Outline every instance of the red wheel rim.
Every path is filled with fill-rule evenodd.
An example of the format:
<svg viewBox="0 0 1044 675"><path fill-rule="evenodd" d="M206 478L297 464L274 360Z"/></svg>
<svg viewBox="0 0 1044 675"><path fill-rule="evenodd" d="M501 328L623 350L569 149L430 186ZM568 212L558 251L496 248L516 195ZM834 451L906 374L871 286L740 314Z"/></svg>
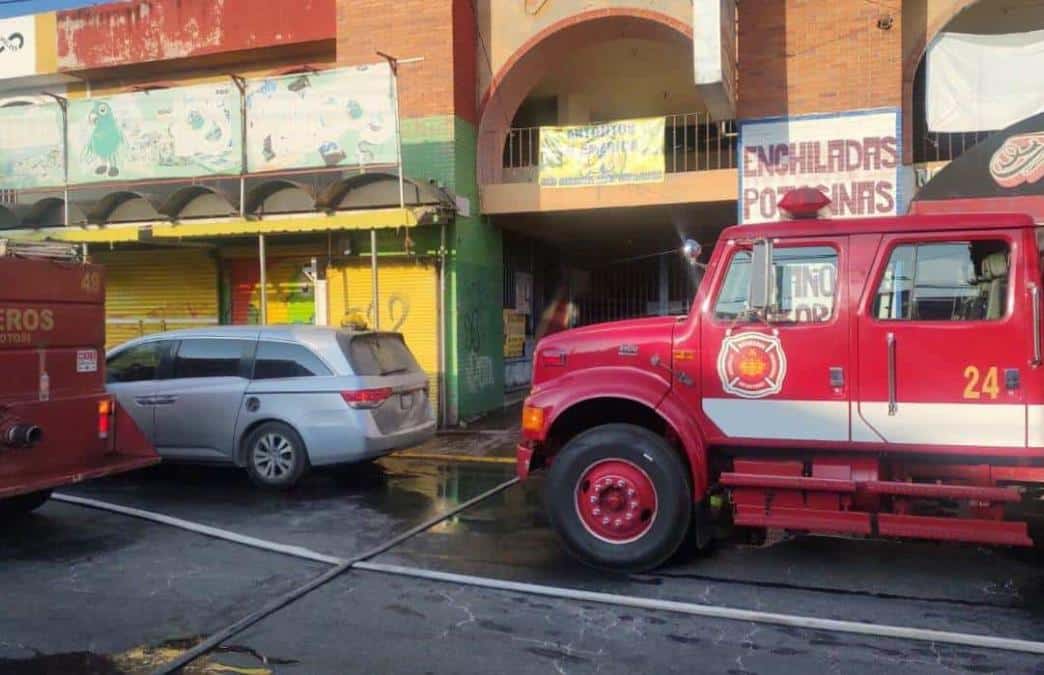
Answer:
<svg viewBox="0 0 1044 675"><path fill-rule="evenodd" d="M651 527L657 514L657 497L656 490L649 476L640 468L631 462L619 458L600 461L588 467L578 479L575 492L577 513L585 528L594 536L604 541L615 544L624 544L640 539Z"/></svg>

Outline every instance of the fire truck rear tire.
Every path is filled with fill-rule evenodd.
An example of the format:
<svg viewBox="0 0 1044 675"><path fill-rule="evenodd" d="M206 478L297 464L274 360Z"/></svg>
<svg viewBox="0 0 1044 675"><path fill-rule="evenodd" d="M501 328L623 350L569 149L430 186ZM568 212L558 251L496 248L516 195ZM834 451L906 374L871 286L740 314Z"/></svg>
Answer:
<svg viewBox="0 0 1044 675"><path fill-rule="evenodd" d="M0 515L9 516L13 516L27 514L42 506L51 496L51 490L44 490L0 500Z"/></svg>
<svg viewBox="0 0 1044 675"><path fill-rule="evenodd" d="M692 494L686 465L664 438L642 427L624 424L610 424L591 429L573 438L556 456L549 471L545 497L552 527L567 550L584 563L602 569L626 571L645 571L661 565L675 554L688 534L692 517Z"/></svg>

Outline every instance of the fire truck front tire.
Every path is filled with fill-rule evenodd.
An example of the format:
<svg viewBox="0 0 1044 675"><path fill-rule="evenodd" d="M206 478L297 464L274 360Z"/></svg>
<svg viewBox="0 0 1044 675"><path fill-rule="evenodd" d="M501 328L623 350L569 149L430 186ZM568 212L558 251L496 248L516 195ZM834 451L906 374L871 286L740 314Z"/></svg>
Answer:
<svg viewBox="0 0 1044 675"><path fill-rule="evenodd" d="M548 475L545 498L552 527L569 552L586 564L603 569L631 571L643 571L662 565L676 552L687 536L692 516L692 499L687 468L675 450L660 436L642 427L624 424L610 424L591 429L573 438L555 457Z"/></svg>
<svg viewBox="0 0 1044 675"><path fill-rule="evenodd" d="M0 515L7 516L16 516L30 513L44 504L51 497L51 490L44 490L4 499L0 500Z"/></svg>

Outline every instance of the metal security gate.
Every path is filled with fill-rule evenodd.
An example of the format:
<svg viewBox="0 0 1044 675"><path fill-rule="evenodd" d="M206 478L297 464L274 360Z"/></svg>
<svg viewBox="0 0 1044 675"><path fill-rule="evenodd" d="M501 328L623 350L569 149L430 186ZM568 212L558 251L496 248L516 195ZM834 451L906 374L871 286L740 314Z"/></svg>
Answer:
<svg viewBox="0 0 1044 675"><path fill-rule="evenodd" d="M106 266L106 347L110 348L142 335L169 330L217 325L218 321L218 280L217 263L209 251L200 249L165 249L142 251L104 251L91 254L92 261Z"/></svg>
<svg viewBox="0 0 1044 675"><path fill-rule="evenodd" d="M650 316L686 314L689 310L698 280L699 271L688 264L677 251L656 255L618 261L599 267L574 271L571 275L571 296L576 308L574 326Z"/></svg>

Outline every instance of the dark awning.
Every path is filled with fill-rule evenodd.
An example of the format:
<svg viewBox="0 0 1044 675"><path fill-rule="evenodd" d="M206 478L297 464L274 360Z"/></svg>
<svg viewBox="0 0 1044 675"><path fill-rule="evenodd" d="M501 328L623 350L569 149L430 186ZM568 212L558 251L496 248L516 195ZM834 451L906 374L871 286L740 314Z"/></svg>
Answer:
<svg viewBox="0 0 1044 675"><path fill-rule="evenodd" d="M993 134L953 161L932 178L916 196L910 206L911 213L1026 212L1040 222L1044 222L1044 112L1026 119L1006 129Z"/></svg>

